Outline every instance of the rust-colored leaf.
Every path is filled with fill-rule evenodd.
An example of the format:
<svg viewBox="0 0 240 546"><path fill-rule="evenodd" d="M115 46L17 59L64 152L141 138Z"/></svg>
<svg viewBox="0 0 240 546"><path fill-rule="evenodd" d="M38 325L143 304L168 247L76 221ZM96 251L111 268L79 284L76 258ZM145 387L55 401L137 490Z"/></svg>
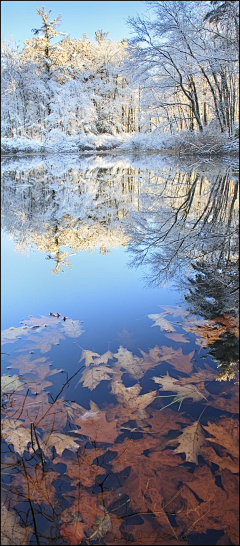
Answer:
<svg viewBox="0 0 240 546"><path fill-rule="evenodd" d="M206 438L207 442L218 444L224 447L232 457L237 458L239 457L239 423L236 419L223 417L216 423L208 422L208 425L203 427L212 437Z"/></svg>
<svg viewBox="0 0 240 546"><path fill-rule="evenodd" d="M93 440L99 442L110 443L114 443L119 433L118 433L115 421L108 422L106 418L106 411L101 410L91 409L80 416L75 420L75 424L81 427L79 434L89 437Z"/></svg>
<svg viewBox="0 0 240 546"><path fill-rule="evenodd" d="M20 473L15 476L13 483L13 487L18 490L19 498L25 499L29 499L37 504L39 504L43 502L52 505L56 502L56 491L52 483L58 478L58 473L53 471L45 472L41 465L37 465L33 467L29 465L27 469Z"/></svg>
<svg viewBox="0 0 240 546"><path fill-rule="evenodd" d="M106 474L106 470L97 464L98 457L101 457L106 451L102 449L90 449L82 448L78 452L71 455L65 456L64 458L60 457L54 459L54 464L60 463L64 463L66 466L66 473L72 480L71 484L76 485L80 483L84 486L88 487L94 484L98 475Z"/></svg>

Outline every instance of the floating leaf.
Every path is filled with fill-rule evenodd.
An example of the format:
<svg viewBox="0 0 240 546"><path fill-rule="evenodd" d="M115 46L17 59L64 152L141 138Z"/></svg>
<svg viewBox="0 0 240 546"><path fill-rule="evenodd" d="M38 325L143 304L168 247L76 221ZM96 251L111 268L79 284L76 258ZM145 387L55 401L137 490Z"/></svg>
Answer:
<svg viewBox="0 0 240 546"><path fill-rule="evenodd" d="M173 378L167 373L165 377L153 377L152 379L157 383L161 385L164 391L168 391L173 392L178 394L173 399L173 401L177 401L177 400L186 398L190 398L194 401L200 401L204 399L206 400L207 391L200 392L194 384L183 385L177 380Z"/></svg>
<svg viewBox="0 0 240 546"><path fill-rule="evenodd" d="M213 436L212 438L206 438L208 442L215 443L220 445L224 447L232 457L237 458L239 457L239 424L237 420L225 417L223 417L216 423L208 422L208 425L203 427L207 432Z"/></svg>
<svg viewBox="0 0 240 546"><path fill-rule="evenodd" d="M114 357L114 356L112 352L108 350L104 354L99 356L99 358L94 359L94 365L107 364L110 359L111 361Z"/></svg>
<svg viewBox="0 0 240 546"><path fill-rule="evenodd" d="M76 386L80 383L84 382L83 383L83 386L88 388L92 391L93 390L98 386L101 381L106 380L110 380L114 371L109 368L103 365L102 366L94 367L88 367L88 368L84 370L80 379Z"/></svg>
<svg viewBox="0 0 240 546"><path fill-rule="evenodd" d="M13 343L20 337L24 335L25 336L29 334L29 330L27 326L23 326L21 327L16 327L18 328L11 327L8 329L1 331L1 344L12 343Z"/></svg>
<svg viewBox="0 0 240 546"><path fill-rule="evenodd" d="M160 330L170 332L175 332L175 329L171 323L164 318L165 314L163 313L159 313L161 314L152 314L148 315L148 317L149 319L154 321L154 323L151 327L158 326L160 327Z"/></svg>
<svg viewBox="0 0 240 546"><path fill-rule="evenodd" d="M116 395L118 401L125 407L129 409L129 418L131 418L130 416L133 412L137 412L139 417L144 418L146 415L145 408L152 403L156 395L156 391L153 391L140 396L141 386L138 383L131 387L127 387L120 381L113 380L111 384L112 393Z"/></svg>
<svg viewBox="0 0 240 546"><path fill-rule="evenodd" d="M58 316L52 314L52 316L50 313L50 316L41 315L38 317L34 317L32 316L28 319L24 319L20 322L22 323L29 326L36 326L34 325L46 327L47 326L53 326L60 323L59 318Z"/></svg>
<svg viewBox="0 0 240 546"><path fill-rule="evenodd" d="M15 419L6 418L2 420L1 426L2 432L2 436L6 442L13 445L15 452L20 453L18 454L23 454L25 450L27 450L29 442L31 441L31 434L30 429L25 427L22 421Z"/></svg>
<svg viewBox="0 0 240 546"><path fill-rule="evenodd" d="M1 378L1 392L4 393L12 393L18 390L21 390L25 385L25 383L19 379L19 378L16 374L12 376L6 375L4 374Z"/></svg>
<svg viewBox="0 0 240 546"><path fill-rule="evenodd" d="M189 343L189 340L186 339L183 334L173 333L169 333L165 334L165 337L174 341L178 343Z"/></svg>
<svg viewBox="0 0 240 546"><path fill-rule="evenodd" d="M137 379L141 378L144 374L144 371L141 369L142 359L137 357L132 354L132 352L125 348L121 346L120 346L118 350L118 352L113 355L117 360L118 361L112 365L115 367L119 367L125 370L130 373L133 377Z"/></svg>
<svg viewBox="0 0 240 546"><path fill-rule="evenodd" d="M82 350L82 354L80 360L79 358L79 362L85 360L85 366L87 367L91 365L91 364L94 365L95 363L94 357L100 357L99 353L96 353L89 350Z"/></svg>
<svg viewBox="0 0 240 546"><path fill-rule="evenodd" d="M48 448L53 447L54 447L56 451L61 456L63 452L66 448L67 449L74 452L78 450L80 445L76 443L72 437L66 434L59 433L55 432L48 434L47 432L43 437L43 449L44 451L44 446L45 444Z"/></svg>
<svg viewBox="0 0 240 546"><path fill-rule="evenodd" d="M81 336L85 331L83 329L79 320L74 320L70 319L65 322L64 321L63 330L62 330L66 336L70 337L77 338Z"/></svg>
<svg viewBox="0 0 240 546"><path fill-rule="evenodd" d="M186 310L179 306L172 307L170 306L160 306L164 309L165 313L165 314L169 314L173 316L173 317L177 317L179 316L184 317L188 315L189 315L189 311Z"/></svg>
<svg viewBox="0 0 240 546"><path fill-rule="evenodd" d="M177 442L179 445L174 451L174 453L184 453L186 457L186 461L191 462L198 464L198 455L201 455L201 448L204 444L206 439L199 421L195 421L192 425L187 426L183 431L181 435L175 440L171 442L172 444Z"/></svg>

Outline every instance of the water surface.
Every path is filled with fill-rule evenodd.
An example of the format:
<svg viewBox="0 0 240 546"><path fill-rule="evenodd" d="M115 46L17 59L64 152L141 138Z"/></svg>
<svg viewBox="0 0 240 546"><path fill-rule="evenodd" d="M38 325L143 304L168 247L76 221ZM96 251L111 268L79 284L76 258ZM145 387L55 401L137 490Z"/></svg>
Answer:
<svg viewBox="0 0 240 546"><path fill-rule="evenodd" d="M237 278L238 168L224 163L184 164L155 155L144 157L56 156L4 159L2 166L2 330L3 462L3 518L6 544L237 544L237 515L238 363Z"/></svg>

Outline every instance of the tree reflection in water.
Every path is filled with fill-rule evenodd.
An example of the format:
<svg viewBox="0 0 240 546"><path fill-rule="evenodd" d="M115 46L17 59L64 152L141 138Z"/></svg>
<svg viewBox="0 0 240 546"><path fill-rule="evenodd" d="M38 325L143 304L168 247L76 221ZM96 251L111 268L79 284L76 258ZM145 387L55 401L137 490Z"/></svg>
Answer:
<svg viewBox="0 0 240 546"><path fill-rule="evenodd" d="M212 321L209 330L213 327L214 321L225 324L225 330L217 340L209 343L210 353L218 363L220 370L217 379L222 380L234 378L238 370L239 359L237 322L239 298L238 251L238 182L235 171L229 168L219 174L215 173L207 179L205 174L194 171L179 175L168 183L161 195L154 195L151 205L151 212L147 209L142 211L135 219L131 233L130 250L133 256L132 265L137 266L150 265L150 275L148 274L147 283L158 285L174 278L178 287L186 290L184 296L191 313ZM192 269L189 275L190 265Z"/></svg>

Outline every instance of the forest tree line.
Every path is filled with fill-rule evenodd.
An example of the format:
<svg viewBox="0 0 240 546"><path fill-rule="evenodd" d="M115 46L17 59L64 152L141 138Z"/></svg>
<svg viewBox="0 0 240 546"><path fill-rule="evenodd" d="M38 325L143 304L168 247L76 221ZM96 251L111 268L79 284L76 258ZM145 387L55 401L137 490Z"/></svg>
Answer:
<svg viewBox="0 0 240 546"><path fill-rule="evenodd" d="M94 42L85 35L81 38L72 38L60 32L61 16L50 19L51 10L46 14L44 7L36 10L41 20L41 26L33 31L33 37L25 41L22 47L2 43L2 137L27 137L43 140L49 133L60 132L67 136L82 134L96 134L147 133L157 129L162 132L166 131L197 130L201 131L210 124L214 131L234 135L238 118L239 88L238 81L239 1L224 1L148 1L146 15L128 19L134 37L128 41L115 42L108 38L108 32L96 31Z"/></svg>

